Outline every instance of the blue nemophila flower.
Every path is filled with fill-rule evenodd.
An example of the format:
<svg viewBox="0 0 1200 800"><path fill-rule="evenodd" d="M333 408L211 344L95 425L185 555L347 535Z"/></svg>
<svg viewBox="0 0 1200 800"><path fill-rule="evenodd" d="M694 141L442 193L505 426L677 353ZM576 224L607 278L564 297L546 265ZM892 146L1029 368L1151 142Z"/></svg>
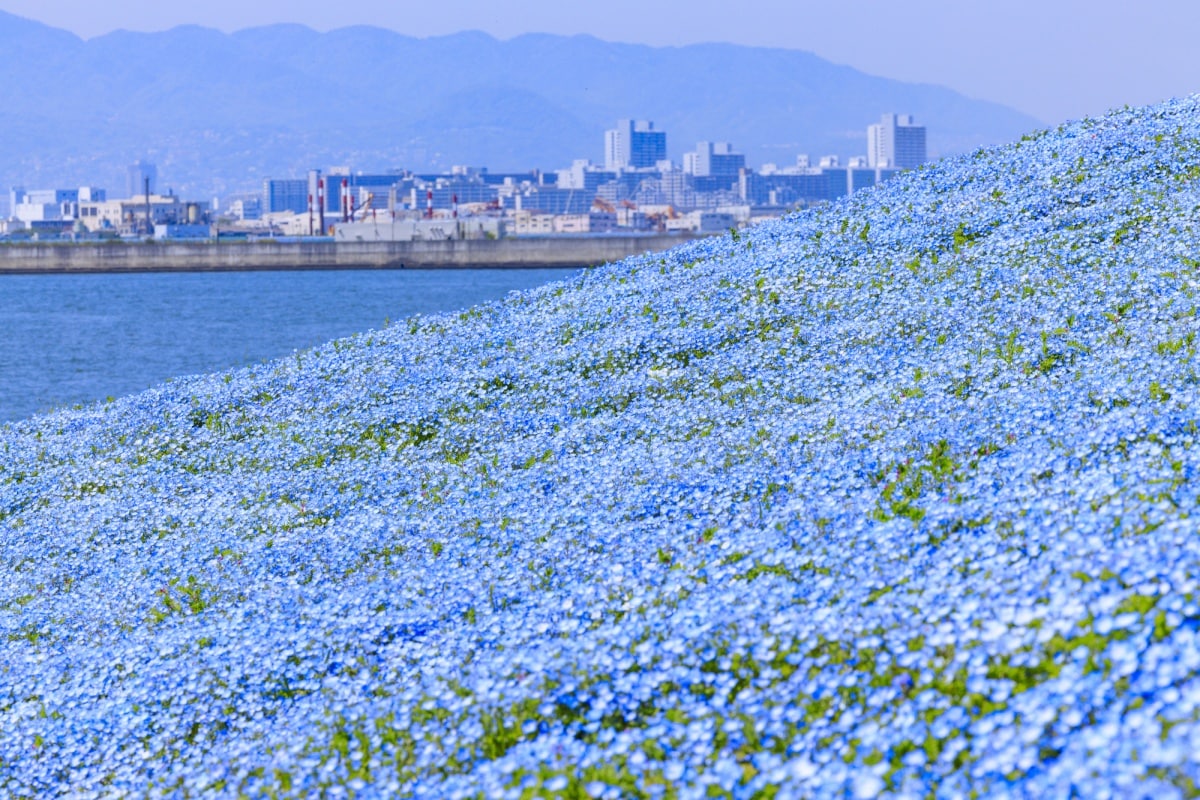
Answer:
<svg viewBox="0 0 1200 800"><path fill-rule="evenodd" d="M0 429L0 634L0 785L8 794L374 796L750 797L772 788L797 796L1180 796L1200 779L1199 548L1191 519L1197 496L1195 219L1200 100L1191 98L1068 125L911 172L835 205L613 265L459 314L425 316L226 375L185 377L131 398L26 420Z"/></svg>

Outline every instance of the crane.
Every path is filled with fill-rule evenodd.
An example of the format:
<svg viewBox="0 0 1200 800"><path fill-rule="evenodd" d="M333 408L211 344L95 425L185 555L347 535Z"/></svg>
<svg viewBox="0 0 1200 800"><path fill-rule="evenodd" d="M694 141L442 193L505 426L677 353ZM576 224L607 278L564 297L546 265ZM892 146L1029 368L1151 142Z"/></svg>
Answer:
<svg viewBox="0 0 1200 800"><path fill-rule="evenodd" d="M359 221L366 221L367 217L367 212L370 211L373 218L374 216L374 210L373 205L374 197L373 193L368 192L362 205L357 211L353 212L351 221L354 221L354 216L359 215Z"/></svg>

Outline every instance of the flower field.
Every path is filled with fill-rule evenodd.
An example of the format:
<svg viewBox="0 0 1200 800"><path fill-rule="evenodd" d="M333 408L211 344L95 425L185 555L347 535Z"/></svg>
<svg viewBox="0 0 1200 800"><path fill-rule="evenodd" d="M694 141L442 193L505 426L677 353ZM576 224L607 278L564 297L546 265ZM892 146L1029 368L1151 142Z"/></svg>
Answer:
<svg viewBox="0 0 1200 800"><path fill-rule="evenodd" d="M1200 794L1200 358L1200 96L1076 123L908 173L836 205L616 264L460 314L420 317L239 372L181 378L143 394L0 427L0 793L11 796L530 797L1174 797Z"/></svg>

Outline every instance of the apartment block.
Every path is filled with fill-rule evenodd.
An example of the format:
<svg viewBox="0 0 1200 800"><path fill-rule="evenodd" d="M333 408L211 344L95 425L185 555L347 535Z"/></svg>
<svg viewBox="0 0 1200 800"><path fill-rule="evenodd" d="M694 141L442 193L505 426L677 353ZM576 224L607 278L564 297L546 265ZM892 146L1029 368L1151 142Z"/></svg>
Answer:
<svg viewBox="0 0 1200 800"><path fill-rule="evenodd" d="M880 123L868 126L868 166L878 168L912 169L919 166L926 161L926 130L924 126L917 126L912 115L900 115L892 113L882 114Z"/></svg>
<svg viewBox="0 0 1200 800"><path fill-rule="evenodd" d="M684 172L693 176L693 187L700 192L708 192L732 188L737 182L740 171L745 167L745 156L734 151L732 145L727 142L698 142L695 151L684 155Z"/></svg>
<svg viewBox="0 0 1200 800"><path fill-rule="evenodd" d="M624 119L618 121L617 127L605 132L605 168L610 171L630 169L641 169L652 168L667 158L666 132L655 130L653 121Z"/></svg>

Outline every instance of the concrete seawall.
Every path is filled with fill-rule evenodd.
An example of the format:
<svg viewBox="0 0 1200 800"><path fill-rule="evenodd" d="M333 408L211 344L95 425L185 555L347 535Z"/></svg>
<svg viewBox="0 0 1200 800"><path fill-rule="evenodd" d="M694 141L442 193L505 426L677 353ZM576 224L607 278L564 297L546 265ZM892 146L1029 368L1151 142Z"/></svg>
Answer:
<svg viewBox="0 0 1200 800"><path fill-rule="evenodd" d="M21 244L0 245L0 273L48 273L213 271L317 269L534 268L593 266L649 251L658 252L690 240L684 235L557 237L397 242L307 242L173 243Z"/></svg>

